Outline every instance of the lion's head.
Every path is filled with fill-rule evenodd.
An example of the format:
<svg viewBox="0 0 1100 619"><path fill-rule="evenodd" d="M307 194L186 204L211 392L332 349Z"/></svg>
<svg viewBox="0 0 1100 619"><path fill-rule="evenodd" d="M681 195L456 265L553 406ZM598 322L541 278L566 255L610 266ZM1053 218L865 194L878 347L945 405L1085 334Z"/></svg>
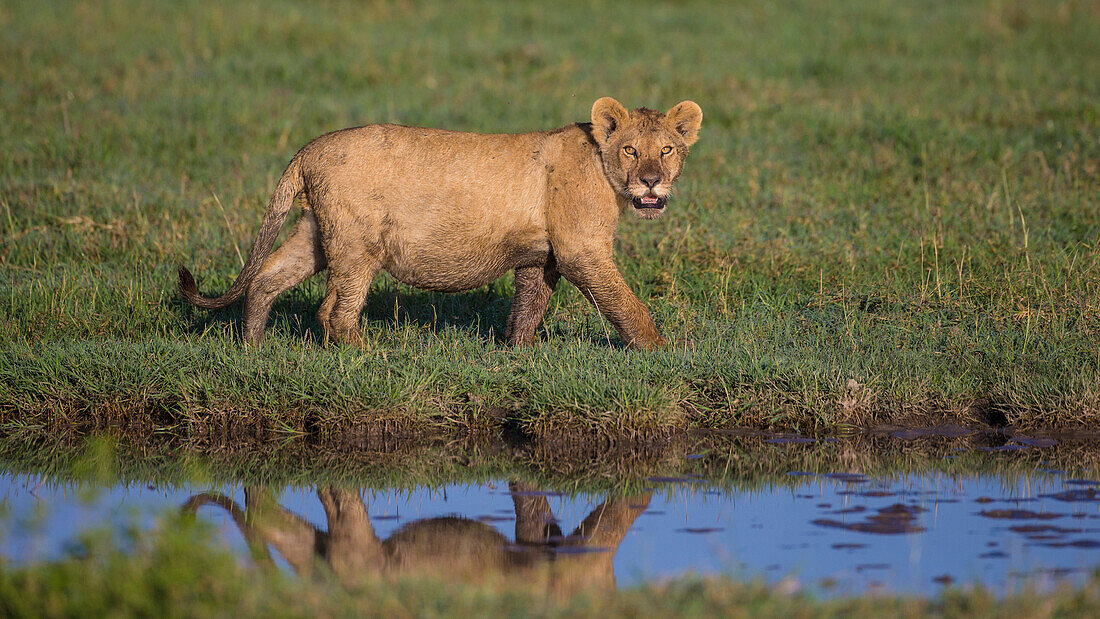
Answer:
<svg viewBox="0 0 1100 619"><path fill-rule="evenodd" d="M664 114L643 107L629 112L614 98L604 97L595 102L592 109L592 134L600 149L606 174L616 192L629 200L635 214L645 219L653 219L662 216L673 184L680 174L689 148L697 139L702 119L702 109L693 101L683 101Z"/></svg>

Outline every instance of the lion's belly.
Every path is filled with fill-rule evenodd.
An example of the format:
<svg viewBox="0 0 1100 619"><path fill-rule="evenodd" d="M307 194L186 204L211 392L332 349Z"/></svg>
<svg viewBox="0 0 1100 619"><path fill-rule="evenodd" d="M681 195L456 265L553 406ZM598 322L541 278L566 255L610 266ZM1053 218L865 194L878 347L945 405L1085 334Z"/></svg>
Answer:
<svg viewBox="0 0 1100 619"><path fill-rule="evenodd" d="M400 281L422 289L445 292L464 291L486 285L516 267L545 263L550 250L543 204L545 200L543 179L521 183L512 179L496 178L484 189L457 182L434 186L429 190L412 191L397 185L381 190L387 210L382 233L384 251L383 268Z"/></svg>
<svg viewBox="0 0 1100 619"><path fill-rule="evenodd" d="M424 238L411 241L406 240L389 251L383 268L401 282L422 289L441 292L461 292L487 285L514 268L545 264L549 253L549 241L534 234L519 239L513 238L504 240L442 238Z"/></svg>

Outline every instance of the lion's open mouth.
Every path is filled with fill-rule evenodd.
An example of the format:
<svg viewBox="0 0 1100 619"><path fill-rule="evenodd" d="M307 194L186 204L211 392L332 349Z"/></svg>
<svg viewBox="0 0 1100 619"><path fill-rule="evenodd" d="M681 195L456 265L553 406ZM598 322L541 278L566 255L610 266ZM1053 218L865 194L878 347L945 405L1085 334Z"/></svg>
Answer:
<svg viewBox="0 0 1100 619"><path fill-rule="evenodd" d="M635 209L655 209L659 210L664 208L666 206L667 198L653 195L647 195L645 196L632 198L632 203Z"/></svg>

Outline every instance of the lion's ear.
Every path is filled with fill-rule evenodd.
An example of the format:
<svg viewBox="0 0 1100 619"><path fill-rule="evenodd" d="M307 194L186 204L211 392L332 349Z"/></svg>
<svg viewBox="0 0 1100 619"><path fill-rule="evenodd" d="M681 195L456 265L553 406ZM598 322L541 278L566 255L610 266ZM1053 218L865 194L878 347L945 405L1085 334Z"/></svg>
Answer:
<svg viewBox="0 0 1100 619"><path fill-rule="evenodd" d="M702 119L702 112L700 106L693 101L687 100L679 103L669 110L666 115L668 121L683 138L686 145L690 146L697 141Z"/></svg>
<svg viewBox="0 0 1100 619"><path fill-rule="evenodd" d="M616 100L610 97L604 97L597 100L593 105L591 113L591 120L593 127L593 133L600 145L605 144L613 132L622 127L629 117L628 111Z"/></svg>

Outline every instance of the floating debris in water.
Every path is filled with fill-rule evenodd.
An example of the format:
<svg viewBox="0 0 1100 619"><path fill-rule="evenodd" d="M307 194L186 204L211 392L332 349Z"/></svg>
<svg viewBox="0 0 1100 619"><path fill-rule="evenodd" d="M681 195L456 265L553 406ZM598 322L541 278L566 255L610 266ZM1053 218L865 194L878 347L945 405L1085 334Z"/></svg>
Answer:
<svg viewBox="0 0 1100 619"><path fill-rule="evenodd" d="M1049 498L1065 502L1085 502L1100 501L1100 493L1096 488L1090 487L1086 489L1073 489L1057 493L1045 494L1039 495L1044 498Z"/></svg>
<svg viewBox="0 0 1100 619"><path fill-rule="evenodd" d="M1040 512L1018 509L997 509L993 510L983 510L977 514L987 518L1000 519L1023 520L1029 519L1044 520L1056 519L1065 516L1065 514L1059 513Z"/></svg>
<svg viewBox="0 0 1100 619"><path fill-rule="evenodd" d="M1087 549L1093 549L1100 548L1100 541L1088 539L1083 539L1070 542L1050 542L1042 544L1041 545L1046 547L1057 548L1069 547Z"/></svg>
<svg viewBox="0 0 1100 619"><path fill-rule="evenodd" d="M877 570L888 569L892 566L887 563L876 563L872 564L860 564L855 567L856 572L861 572L867 570Z"/></svg>
<svg viewBox="0 0 1100 619"><path fill-rule="evenodd" d="M845 514L860 513L866 511L867 508L864 506L855 506L847 508L835 510L827 513L832 514L840 515Z"/></svg>
<svg viewBox="0 0 1100 619"><path fill-rule="evenodd" d="M830 473L825 475L825 477L846 483L856 484L859 483L865 483L870 480L864 475L856 473Z"/></svg>
<svg viewBox="0 0 1100 619"><path fill-rule="evenodd" d="M917 514L927 511L920 507L897 504L879 509L876 514L868 516L864 521L848 523L829 519L816 519L811 523L820 526L876 534L895 534L923 532L925 528L916 524Z"/></svg>
<svg viewBox="0 0 1100 619"><path fill-rule="evenodd" d="M1043 533L1052 532L1064 534L1069 533L1083 533L1084 529L1072 529L1064 528L1053 525L1016 525L1008 528L1012 531L1020 533Z"/></svg>
<svg viewBox="0 0 1100 619"><path fill-rule="evenodd" d="M724 527L686 527L682 528L676 529L677 532L681 532L695 534L704 534L724 531Z"/></svg>

